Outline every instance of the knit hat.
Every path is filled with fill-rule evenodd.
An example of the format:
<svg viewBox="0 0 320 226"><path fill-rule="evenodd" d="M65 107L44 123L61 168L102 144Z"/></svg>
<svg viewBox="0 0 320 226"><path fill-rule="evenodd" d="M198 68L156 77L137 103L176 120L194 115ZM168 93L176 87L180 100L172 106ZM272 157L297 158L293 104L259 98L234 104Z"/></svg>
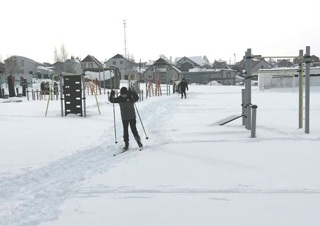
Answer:
<svg viewBox="0 0 320 226"><path fill-rule="evenodd" d="M122 87L120 90L120 94L127 94L128 91L126 87Z"/></svg>

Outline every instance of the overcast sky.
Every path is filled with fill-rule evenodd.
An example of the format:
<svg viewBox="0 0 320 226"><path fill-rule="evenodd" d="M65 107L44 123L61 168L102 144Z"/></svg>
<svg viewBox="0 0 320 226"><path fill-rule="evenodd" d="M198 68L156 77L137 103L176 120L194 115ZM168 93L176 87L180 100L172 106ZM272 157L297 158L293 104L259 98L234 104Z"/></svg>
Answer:
<svg viewBox="0 0 320 226"><path fill-rule="evenodd" d="M251 48L253 54L268 55L298 55L300 49L304 50L307 45L311 46L311 53L320 57L320 0L310 0L300 1L299 6L296 1L282 0L256 1L252 0L230 0L218 1L208 0L186 1L163 0L159 1L147 0L92 0L88 1L68 0L14 0L1 2L1 12L0 59L5 60L8 56L15 55L25 56L40 62L48 62L53 63L55 46L59 50L63 43L69 55L78 56L83 58L90 54L102 61L106 60L119 53L124 55L124 29L123 20L126 20L126 27L127 53L133 56L137 62L140 60L145 61L158 59L160 54L173 58L185 56L207 56L210 62L221 59L232 63L241 60L247 48Z"/></svg>

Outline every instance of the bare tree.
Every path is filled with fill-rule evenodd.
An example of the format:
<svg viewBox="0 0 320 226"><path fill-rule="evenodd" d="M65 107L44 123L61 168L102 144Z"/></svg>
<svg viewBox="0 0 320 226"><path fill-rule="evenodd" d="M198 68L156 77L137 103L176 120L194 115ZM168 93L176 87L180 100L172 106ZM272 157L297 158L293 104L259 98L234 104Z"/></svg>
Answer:
<svg viewBox="0 0 320 226"><path fill-rule="evenodd" d="M68 54L66 49L63 43L62 44L60 48L60 54L58 51L56 47L55 46L54 53L54 61L57 62L65 62L68 58Z"/></svg>
<svg viewBox="0 0 320 226"><path fill-rule="evenodd" d="M159 57L166 61L170 61L169 60L164 54L160 54Z"/></svg>
<svg viewBox="0 0 320 226"><path fill-rule="evenodd" d="M135 62L135 59L133 54L131 54L128 59L130 62Z"/></svg>
<svg viewBox="0 0 320 226"><path fill-rule="evenodd" d="M63 43L62 43L60 51L60 57L62 61L63 62L67 60L68 58L68 54L66 49Z"/></svg>
<svg viewBox="0 0 320 226"><path fill-rule="evenodd" d="M59 62L60 60L60 58L56 47L55 46L54 53L54 62Z"/></svg>
<svg viewBox="0 0 320 226"><path fill-rule="evenodd" d="M54 53L55 68L55 72L59 74L64 71L64 63L67 59L68 58L68 54L64 45L63 43L60 48L60 54L58 51L56 47L55 46Z"/></svg>

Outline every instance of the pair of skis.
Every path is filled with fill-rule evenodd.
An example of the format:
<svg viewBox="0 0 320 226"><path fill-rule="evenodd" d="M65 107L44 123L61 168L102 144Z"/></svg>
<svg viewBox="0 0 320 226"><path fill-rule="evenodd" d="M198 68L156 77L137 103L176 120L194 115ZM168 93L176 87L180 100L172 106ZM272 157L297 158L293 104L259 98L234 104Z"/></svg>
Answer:
<svg viewBox="0 0 320 226"><path fill-rule="evenodd" d="M124 153L130 150L128 147L127 149L123 149L121 152L113 154L115 155L113 156L116 156ZM139 151L142 151L143 147L142 145L140 148L139 146Z"/></svg>

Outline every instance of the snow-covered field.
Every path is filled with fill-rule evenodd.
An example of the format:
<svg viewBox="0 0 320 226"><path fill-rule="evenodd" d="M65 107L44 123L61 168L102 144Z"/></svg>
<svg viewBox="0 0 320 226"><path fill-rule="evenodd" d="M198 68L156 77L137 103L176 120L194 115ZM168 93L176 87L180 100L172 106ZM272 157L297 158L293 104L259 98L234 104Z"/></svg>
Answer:
<svg viewBox="0 0 320 226"><path fill-rule="evenodd" d="M98 96L100 115L93 96L87 96L87 118L73 116L61 117L60 101L50 101L47 117L45 117L47 101L28 101L21 97L22 102L4 103L0 100L0 226L7 226L107 226L140 225L138 226L175 225L193 226L198 225L238 225L251 226L264 225L317 226L320 221L320 87L311 87L311 99L310 134L304 133L304 129L298 129L298 92L297 88L275 89L259 92L255 86L252 92L252 103L258 105L256 138L250 138L251 132L246 130L239 119L220 127L217 122L231 115L241 114L241 86L204 86L190 85L187 100L175 95L148 98L136 104L149 139L147 141L139 119L137 125L145 147L143 151L139 151L131 136L130 151L117 156L112 156L122 148L122 127L118 105L114 105L116 116L116 145L113 115L113 106L106 95Z"/></svg>

